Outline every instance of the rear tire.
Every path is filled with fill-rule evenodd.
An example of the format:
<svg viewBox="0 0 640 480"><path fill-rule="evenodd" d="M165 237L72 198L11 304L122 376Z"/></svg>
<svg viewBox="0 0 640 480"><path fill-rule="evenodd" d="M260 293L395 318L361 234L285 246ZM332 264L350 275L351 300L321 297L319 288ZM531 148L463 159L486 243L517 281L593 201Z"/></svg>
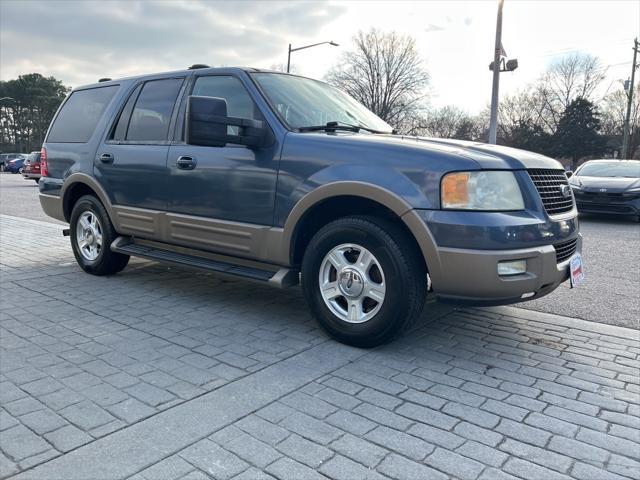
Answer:
<svg viewBox="0 0 640 480"><path fill-rule="evenodd" d="M110 251L110 246L117 236L114 228L104 207L97 198L91 195L87 195L80 198L73 207L70 219L70 238L74 255L80 267L86 272L98 276L115 274L124 269L129 261L129 256Z"/></svg>
<svg viewBox="0 0 640 480"><path fill-rule="evenodd" d="M402 331L408 328L420 315L424 306L427 287L427 276L421 253L410 237L400 228L391 222L377 217L352 216L336 220L323 227L311 240L305 252L302 265L302 285L305 297L313 314L320 324L332 337L341 342L358 347L372 347L389 342Z"/></svg>

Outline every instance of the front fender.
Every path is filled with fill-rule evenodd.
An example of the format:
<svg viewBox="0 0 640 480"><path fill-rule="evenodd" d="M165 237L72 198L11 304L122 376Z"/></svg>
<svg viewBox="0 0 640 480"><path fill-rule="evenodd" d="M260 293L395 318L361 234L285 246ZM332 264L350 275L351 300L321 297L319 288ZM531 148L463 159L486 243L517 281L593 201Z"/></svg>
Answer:
<svg viewBox="0 0 640 480"><path fill-rule="evenodd" d="M434 201L439 194L434 195L430 190L435 184L435 189L439 189L439 178L430 178L437 175L419 168L412 171L386 166L343 163L326 167L317 171L302 181L298 177L288 176L286 172L280 171L275 225L285 227L293 220L297 221L299 210L309 208L317 199L323 200L333 196L344 195L360 196L374 200L386 206L400 216L412 208L431 209L440 207Z"/></svg>

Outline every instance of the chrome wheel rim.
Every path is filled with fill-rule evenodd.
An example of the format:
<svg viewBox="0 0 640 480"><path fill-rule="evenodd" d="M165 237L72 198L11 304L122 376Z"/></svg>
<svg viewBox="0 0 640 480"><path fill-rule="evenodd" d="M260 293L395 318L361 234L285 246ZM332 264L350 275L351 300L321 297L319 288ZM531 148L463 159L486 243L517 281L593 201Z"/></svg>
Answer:
<svg viewBox="0 0 640 480"><path fill-rule="evenodd" d="M320 266L319 277L319 286L321 295L325 303L334 315L343 321L354 324L363 323L374 317L383 305L386 293L386 286L384 274L380 263L374 255L367 249L357 244L341 244L330 250L325 256Z"/></svg>
<svg viewBox="0 0 640 480"><path fill-rule="evenodd" d="M103 236L102 227L98 218L92 211L84 211L77 220L76 229L76 239L79 250L83 258L89 261L95 261L101 253L103 245Z"/></svg>

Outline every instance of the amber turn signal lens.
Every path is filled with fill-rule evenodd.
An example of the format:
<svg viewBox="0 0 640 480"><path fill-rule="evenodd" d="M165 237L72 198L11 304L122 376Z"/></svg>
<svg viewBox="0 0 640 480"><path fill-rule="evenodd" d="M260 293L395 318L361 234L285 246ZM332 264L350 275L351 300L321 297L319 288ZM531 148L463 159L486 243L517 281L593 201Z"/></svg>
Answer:
<svg viewBox="0 0 640 480"><path fill-rule="evenodd" d="M468 172L459 172L457 173L452 173L445 176L442 182L442 199L443 207L454 208L458 206L466 206L469 202L468 184L470 175Z"/></svg>

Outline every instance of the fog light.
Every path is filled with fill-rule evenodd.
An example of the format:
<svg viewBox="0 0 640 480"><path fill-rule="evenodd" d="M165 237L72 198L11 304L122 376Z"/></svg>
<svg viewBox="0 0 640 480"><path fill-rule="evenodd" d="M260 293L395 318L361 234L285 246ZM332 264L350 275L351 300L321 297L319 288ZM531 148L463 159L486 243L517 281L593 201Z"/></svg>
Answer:
<svg viewBox="0 0 640 480"><path fill-rule="evenodd" d="M526 260L516 260L512 261L502 261L498 263L497 270L499 276L508 276L517 275L521 274L526 273Z"/></svg>

